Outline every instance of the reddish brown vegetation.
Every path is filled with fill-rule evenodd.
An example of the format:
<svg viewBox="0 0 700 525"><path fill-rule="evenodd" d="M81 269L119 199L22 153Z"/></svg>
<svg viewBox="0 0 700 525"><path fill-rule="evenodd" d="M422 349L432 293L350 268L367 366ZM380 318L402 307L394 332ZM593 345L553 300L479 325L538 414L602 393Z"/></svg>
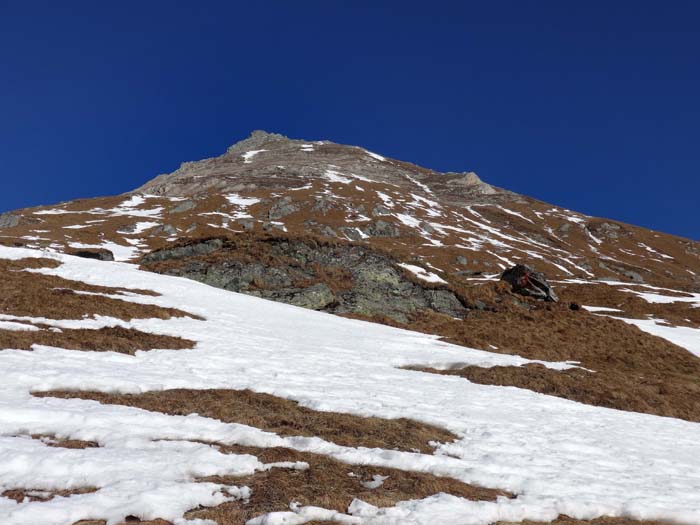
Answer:
<svg viewBox="0 0 700 525"><path fill-rule="evenodd" d="M578 520L565 516L561 516L552 522L535 522L528 520L517 522L499 522L494 525L671 525L667 522L655 521L643 521L633 520L629 518L622 518L604 517L591 520Z"/></svg>
<svg viewBox="0 0 700 525"><path fill-rule="evenodd" d="M128 320L136 318L156 318L167 319L171 317L192 315L175 309L136 303L96 294L122 295L126 292L141 293L141 290L129 290L90 285L81 282L68 280L59 277L23 271L28 268L36 268L36 265L56 264L55 261L39 259L25 259L20 261L0 260L0 273L3 277L0 287L2 294L0 301L0 313L18 316L43 317L53 319L80 319L86 316L103 315Z"/></svg>
<svg viewBox="0 0 700 525"><path fill-rule="evenodd" d="M402 500L421 498L442 492L475 500L493 500L499 496L512 497L507 492L472 486L450 478L388 468L349 465L324 456L281 448L262 449L254 447L216 445L223 453L252 454L264 463L285 462L307 462L310 468L304 470L277 468L244 477L210 477L199 480L229 485L248 486L253 490L249 501L230 502L214 508L195 509L187 514L188 518L214 519L220 525L241 525L253 517L273 511L287 510L291 501L298 501L305 505L314 505L345 512L353 499L358 498L378 506L391 506ZM106 403L127 405L174 415L198 414L228 422L243 423L284 435L314 435L348 446L361 446L432 452L428 441L451 440L455 437L447 431L405 419L387 420L313 411L291 401L249 391L211 390L172 390L138 395L120 395L91 392L41 392L34 395L68 398L91 399ZM362 482L371 480L374 475L388 476L383 485L375 489L363 487ZM156 520L126 522L154 525L167 523ZM100 521L82 521L79 525L99 525Z"/></svg>
<svg viewBox="0 0 700 525"><path fill-rule="evenodd" d="M227 422L240 423L287 436L317 436L344 446L396 449L411 451L416 450L426 453L432 453L431 441L448 442L457 439L455 435L443 429L407 419L384 420L384 419L329 412L319 412L303 407L292 401L266 394L253 392L249 390L202 390L174 389L140 394L112 394L84 391L54 391L34 393L40 397L53 397L91 399L107 404L120 404L173 415L185 415L193 413Z"/></svg>
<svg viewBox="0 0 700 525"><path fill-rule="evenodd" d="M622 312L611 312L611 315L622 317L641 318L647 318L651 315L655 318L664 320L675 326L687 326L696 327L700 326L700 308L694 307L693 303L685 302L663 303L651 303L633 293L621 291L619 287L607 285L577 284L567 284L560 289L563 301L575 301L586 306L599 306L618 309ZM680 294L664 290L657 292L662 295L684 297ZM637 288L638 291L650 293L650 289Z"/></svg>
<svg viewBox="0 0 700 525"><path fill-rule="evenodd" d="M42 441L46 445L50 447L60 448L77 449L95 448L99 446L97 442L72 439L59 438L53 435L46 435L34 434L30 436L34 439Z"/></svg>
<svg viewBox="0 0 700 525"><path fill-rule="evenodd" d="M685 350L663 339L646 333L622 321L580 310L570 311L567 303L547 304L510 294L501 282L472 287L464 293L466 302L484 301L485 309L471 311L463 322L425 311L408 325L398 325L387 318L380 321L422 332L440 335L452 343L494 352L520 355L526 358L553 361L577 361L595 374L578 369L557 372L540 366L482 368L471 367L466 369L434 372L462 376L477 383L516 386L589 404L690 420L700 422L700 360ZM604 285L613 294L617 293L615 289ZM571 297L568 291L564 290L565 297Z"/></svg>
<svg viewBox="0 0 700 525"><path fill-rule="evenodd" d="M119 327L107 327L99 329L62 329L59 333L45 329L38 331L0 330L0 348L29 350L35 344L55 347L72 350L99 351L110 351L132 355L138 350L167 349L175 350L194 348L195 342L178 337L152 334L134 329L130 329Z"/></svg>
<svg viewBox="0 0 700 525"><path fill-rule="evenodd" d="M26 501L41 502L48 501L56 497L68 497L74 495L92 493L98 490L95 488L84 488L65 490L53 491L49 491L41 489L18 488L4 491L1 495L6 498L12 499L19 503Z"/></svg>
<svg viewBox="0 0 700 525"><path fill-rule="evenodd" d="M309 464L309 470L273 469L244 478L226 477L207 478L206 480L224 484L245 485L252 489L252 496L248 502L231 502L215 508L198 510L188 513L187 518L212 519L220 525L239 525L256 516L274 511L288 510L290 502L297 501L305 505L311 505L346 512L353 499L357 498L377 506L392 506L401 501L426 497L442 492L474 500L493 500L499 496L511 497L507 492L472 486L450 478L386 468L350 465L322 456L285 449L258 449L243 447L221 447L227 452L252 454L265 463L285 461L303 461ZM374 490L362 486L362 481L371 481L374 475L389 476L382 485Z"/></svg>

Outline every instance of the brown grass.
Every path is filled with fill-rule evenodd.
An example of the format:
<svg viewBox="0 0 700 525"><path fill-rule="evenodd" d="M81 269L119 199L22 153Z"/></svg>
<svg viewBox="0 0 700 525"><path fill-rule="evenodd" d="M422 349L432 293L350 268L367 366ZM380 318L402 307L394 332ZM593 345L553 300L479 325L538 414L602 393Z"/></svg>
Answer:
<svg viewBox="0 0 700 525"><path fill-rule="evenodd" d="M687 302L663 303L650 303L635 294L621 291L618 287L606 285L578 284L567 284L561 288L560 293L564 301L571 300L589 306L600 306L619 309L623 312L612 312L611 315L621 317L646 318L650 315L656 318L665 320L671 324L678 326L700 327L700 309ZM684 296L675 292L660 291L660 295L678 296L680 300ZM651 291L642 289L640 291Z"/></svg>
<svg viewBox="0 0 700 525"><path fill-rule="evenodd" d="M189 349L195 346L195 342L178 337L153 334L137 330L120 327L107 327L99 329L62 329L61 333L47 330L34 331L0 330L0 348L30 350L33 344L57 347L70 350L97 351L110 351L132 355L139 350L166 349L174 350L179 349Z"/></svg>
<svg viewBox="0 0 700 525"><path fill-rule="evenodd" d="M60 448L77 449L95 448L99 446L97 442L72 439L59 438L54 435L44 434L32 434L30 438L40 440L46 445L50 447Z"/></svg>
<svg viewBox="0 0 700 525"><path fill-rule="evenodd" d="M252 454L265 463L287 461L308 463L310 468L306 470L277 468L244 477L220 476L204 478L199 480L229 485L248 486L253 490L249 501L230 502L214 508L192 509L186 518L212 519L221 525L241 525L251 518L270 512L288 510L291 501L298 501L305 505L314 505L345 512L353 499L358 498L378 506L391 506L400 501L425 497L442 492L474 500L494 500L497 496L513 497L508 492L472 486L450 478L388 468L346 464L325 456L282 448L261 449L256 447L215 445L224 453ZM404 419L388 420L314 411L300 406L295 402L249 391L215 390L170 390L136 395L121 395L86 392L55 391L35 393L35 396L89 399L105 403L126 405L173 415L185 415L193 413L227 422L243 423L283 435L314 435L347 446L380 447L390 449L433 451L428 441L453 440L455 436L441 429ZM372 490L362 486L362 481L371 481L374 474L389 476L382 486ZM138 523L142 525L167 525L161 520L143 522L126 520L126 523ZM79 525L100 525L103 521L80 521Z"/></svg>
<svg viewBox="0 0 700 525"><path fill-rule="evenodd" d="M353 499L357 498L379 507L392 506L401 501L427 497L441 492L473 500L495 500L498 496L513 497L508 492L477 487L449 478L388 468L351 465L320 455L295 451L283 448L264 449L236 446L232 447L220 446L221 451L226 453L255 455L262 462L267 463L287 461L308 463L310 467L306 470L275 468L244 477L218 476L203 478L199 481L228 485L247 486L253 491L248 501L233 501L216 507L193 509L185 515L189 519L207 519L216 521L220 525L242 525L252 518L271 512L289 510L289 504L293 501L334 510L345 513ZM374 475L388 476L383 485L375 489L364 488L361 482L370 481ZM133 521L142 525L164 525L170 522L158 521ZM98 525L104 523L99 521L82 521L79 525Z"/></svg>
<svg viewBox="0 0 700 525"><path fill-rule="evenodd" d="M0 260L0 274L2 278L0 285L0 313L18 316L44 317L54 319L80 319L86 316L103 315L128 320L135 318L156 318L167 319L173 317L194 316L175 309L159 307L154 305L140 304L98 295L87 295L76 292L86 292L102 294L124 294L126 289L89 285L81 282L67 280L59 277L27 272L23 270L36 264L46 264L45 260L27 259L21 261ZM134 293L144 292L137 290L127 290Z"/></svg>
<svg viewBox="0 0 700 525"><path fill-rule="evenodd" d="M427 497L441 492L473 500L495 500L498 496L513 497L507 492L473 486L449 478L388 468L350 465L319 455L299 452L281 448L261 449L246 447L222 447L222 451L240 454L252 454L265 463L285 461L301 461L309 463L309 470L273 469L242 478L230 477L212 477L204 480L229 485L248 486L253 490L249 502L231 502L218 507L191 511L186 517L215 520L219 525L240 525L257 516L271 512L288 510L291 501L297 501L304 505L311 505L346 512L353 499L357 498L380 507L393 506L400 501ZM373 475L389 476L381 487L369 490L361 485L363 481L371 481Z"/></svg>
<svg viewBox="0 0 700 525"><path fill-rule="evenodd" d="M83 488L66 490L50 491L41 489L19 488L6 490L1 494L3 497L15 500L17 503L21 503L26 500L34 502L45 502L57 497L68 497L74 495L92 493L97 491L98 489L89 487L87 488Z"/></svg>
<svg viewBox="0 0 700 525"><path fill-rule="evenodd" d="M700 421L700 360L686 350L619 320L592 314L583 310L573 311L568 308L568 303L546 304L531 299L512 296L499 282L474 287L464 293L466 303L482 300L487 310L474 310L462 321L425 311L408 325L399 325L389 319L380 319L383 323L441 336L452 343L493 352L520 355L527 358L554 361L579 361L582 367L596 371L592 374L581 370L555 371L536 366L483 369L474 367L438 373L459 375L478 383L514 386L590 404L625 410L679 418L691 421ZM598 293L617 292L606 284Z"/></svg>
<svg viewBox="0 0 700 525"><path fill-rule="evenodd" d="M507 492L473 486L448 478L381 467L350 465L323 456L281 448L259 449L254 447L220 446L221 451L227 453L255 455L261 462L268 463L285 461L309 463L309 470L296 470L277 468L244 477L218 476L203 478L199 480L227 485L248 486L252 491L249 501L233 501L216 507L194 509L185 514L187 519L207 519L215 521L219 525L242 525L252 518L272 512L288 510L292 501L338 511L345 512L353 499L357 498L379 507L395 506L400 501L424 498L441 492L476 501L493 501L499 496L514 497ZM637 521L621 518L601 518L589 521L572 519L562 516L549 525L665 525L656 521ZM371 479L376 474L388 477L380 488L368 489L360 484ZM164 520L143 521L133 518L123 523L143 525L172 525ZM73 525L104 525L104 521L80 521ZM546 525L525 520L519 525ZM315 525L331 524L335 522L313 521ZM517 525L513 523L501 522L497 525Z"/></svg>
<svg viewBox="0 0 700 525"><path fill-rule="evenodd" d="M494 525L671 525L667 522L642 520L633 520L629 518L604 517L591 520L579 520L563 515L550 522L536 522L528 520L517 522L499 522Z"/></svg>
<svg viewBox="0 0 700 525"><path fill-rule="evenodd" d="M285 436L316 436L344 446L394 449L432 453L433 449L429 442L451 442L458 437L441 428L403 418L390 420L330 412L321 412L306 408L293 401L248 390L204 390L174 389L140 394L111 394L87 391L59 391L37 392L35 396L88 399L107 404L125 405L173 415L185 415L194 413L222 421L248 425Z"/></svg>
<svg viewBox="0 0 700 525"><path fill-rule="evenodd" d="M700 399L700 381L687 377L682 383L678 382L673 383L662 376L655 376L648 374L644 376L628 375L611 371L592 373L579 369L572 369L561 371L549 369L541 365L534 364L521 367L497 367L489 368L469 367L453 370L418 369L425 372L463 377L474 383L524 388L540 393L568 399L591 405L698 421L698 403Z"/></svg>

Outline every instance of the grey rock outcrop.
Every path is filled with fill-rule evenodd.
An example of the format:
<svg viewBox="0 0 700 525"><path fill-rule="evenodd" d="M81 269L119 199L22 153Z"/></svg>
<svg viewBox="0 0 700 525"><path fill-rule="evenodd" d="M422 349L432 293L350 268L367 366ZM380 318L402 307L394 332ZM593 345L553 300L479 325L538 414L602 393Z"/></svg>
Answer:
<svg viewBox="0 0 700 525"><path fill-rule="evenodd" d="M459 318L466 316L467 309L453 291L444 286L424 285L406 277L406 273L391 257L365 246L342 243L324 243L307 239L271 238L249 241L213 239L156 251L144 257L142 263L145 268L162 273L190 278L216 287L331 313L389 317L403 324L413 316L427 310Z"/></svg>
<svg viewBox="0 0 700 525"><path fill-rule="evenodd" d="M13 228L19 225L20 221L20 216L10 213L0 213L0 228L4 229L5 228Z"/></svg>

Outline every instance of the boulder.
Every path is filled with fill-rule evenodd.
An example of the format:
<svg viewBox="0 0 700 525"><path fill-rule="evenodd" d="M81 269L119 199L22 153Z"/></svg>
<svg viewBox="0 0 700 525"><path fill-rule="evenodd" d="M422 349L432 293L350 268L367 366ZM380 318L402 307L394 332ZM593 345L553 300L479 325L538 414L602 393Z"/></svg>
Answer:
<svg viewBox="0 0 700 525"><path fill-rule="evenodd" d="M526 265L519 264L504 271L500 279L507 282L511 285L513 292L517 293L521 295L528 296L547 301L554 302L559 301L557 296L543 274Z"/></svg>
<svg viewBox="0 0 700 525"><path fill-rule="evenodd" d="M100 248L84 248L82 249L75 249L67 251L68 254L74 256L83 258L99 260L104 261L115 261L113 253L109 250Z"/></svg>
<svg viewBox="0 0 700 525"><path fill-rule="evenodd" d="M296 202L295 204L290 197L286 196L278 200L273 204L268 213L268 218L271 220L278 220L298 211L299 211L299 206Z"/></svg>
<svg viewBox="0 0 700 525"><path fill-rule="evenodd" d="M369 224L364 228L363 232L370 237L399 237L401 233L399 229L394 223L386 221L380 219L375 222Z"/></svg>
<svg viewBox="0 0 700 525"><path fill-rule="evenodd" d="M0 213L0 228L13 228L19 225L20 217L17 215L9 213Z"/></svg>

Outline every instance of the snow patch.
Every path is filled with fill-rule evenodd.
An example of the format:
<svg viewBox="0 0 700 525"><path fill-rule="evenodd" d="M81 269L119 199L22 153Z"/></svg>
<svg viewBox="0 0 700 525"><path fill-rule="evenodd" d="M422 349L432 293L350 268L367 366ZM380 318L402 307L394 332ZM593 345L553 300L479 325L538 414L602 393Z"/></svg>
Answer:
<svg viewBox="0 0 700 525"><path fill-rule="evenodd" d="M443 279L434 273L430 272L419 266L403 263L399 263L398 265L403 268L407 270L413 274L420 279L432 283L439 283L446 284L447 282Z"/></svg>

